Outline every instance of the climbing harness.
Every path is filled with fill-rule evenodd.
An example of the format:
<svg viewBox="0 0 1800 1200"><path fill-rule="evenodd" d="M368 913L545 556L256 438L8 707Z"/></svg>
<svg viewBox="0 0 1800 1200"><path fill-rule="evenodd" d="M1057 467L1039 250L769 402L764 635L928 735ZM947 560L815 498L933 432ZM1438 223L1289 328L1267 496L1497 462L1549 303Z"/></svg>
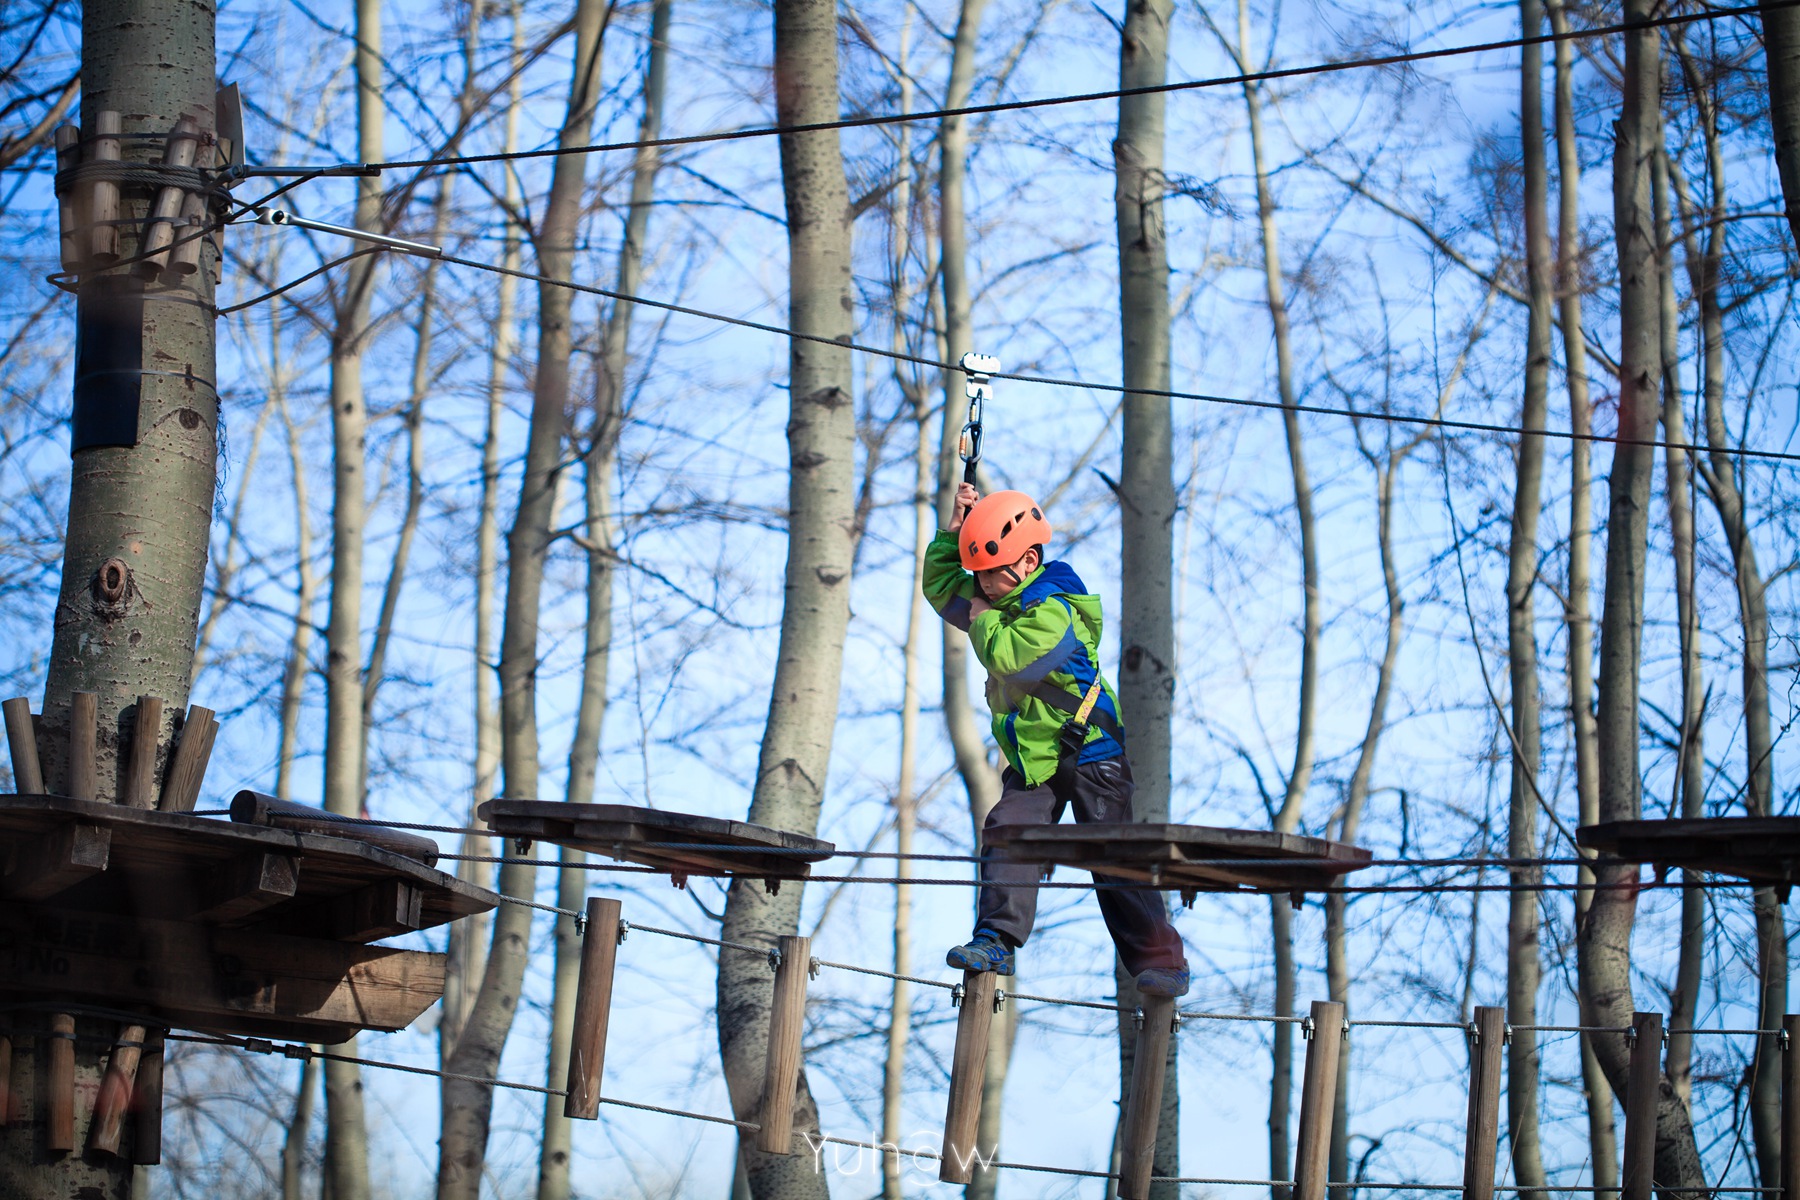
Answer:
<svg viewBox="0 0 1800 1200"><path fill-rule="evenodd" d="M970 404L968 419L959 438L959 454L964 464L964 482L973 484L981 457L983 430L982 420L984 402L992 398L992 375L999 370L999 360L994 356L971 352L963 355L959 364L965 375L965 395Z"/></svg>

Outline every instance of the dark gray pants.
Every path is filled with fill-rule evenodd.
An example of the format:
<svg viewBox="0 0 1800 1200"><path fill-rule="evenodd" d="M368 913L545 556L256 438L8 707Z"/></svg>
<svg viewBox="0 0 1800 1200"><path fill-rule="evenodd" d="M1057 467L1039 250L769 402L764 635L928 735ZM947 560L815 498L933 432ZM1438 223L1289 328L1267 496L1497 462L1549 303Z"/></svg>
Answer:
<svg viewBox="0 0 1800 1200"><path fill-rule="evenodd" d="M1100 910L1126 970L1134 975L1152 967L1181 967L1186 962L1181 940L1170 924L1161 891L1104 886L1095 890ZM1033 929L1037 904L1039 869L1036 865L986 861L982 863L976 926L1003 934L1022 946ZM1124 823L1133 821L1131 798L1134 787L1128 760L1120 757L1081 765L1077 769L1070 804L1078 823ZM1003 774L1003 796L986 818L983 830L1000 825L1049 824L1055 811L1056 797L1049 784L1027 789L1023 778L1009 767ZM1128 883L1133 882L1095 873L1097 883Z"/></svg>

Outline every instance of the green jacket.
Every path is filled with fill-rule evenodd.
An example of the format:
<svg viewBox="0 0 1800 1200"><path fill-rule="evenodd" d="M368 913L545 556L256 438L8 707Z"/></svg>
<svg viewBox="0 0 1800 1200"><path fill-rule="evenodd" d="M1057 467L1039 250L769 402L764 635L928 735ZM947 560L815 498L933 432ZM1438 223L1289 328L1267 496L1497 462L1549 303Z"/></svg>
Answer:
<svg viewBox="0 0 1800 1200"><path fill-rule="evenodd" d="M1057 769L1059 732L1070 715L1028 690L1041 682L1065 692L1077 705L1096 678L1102 623L1100 598L1090 593L1071 567L1059 561L1045 563L982 615L971 618L971 600L980 591L974 577L962 568L955 535L940 530L927 549L923 570L923 594L945 621L968 632L976 657L989 674L986 688L994 735L1006 759L1031 788L1049 781ZM1123 733L1117 698L1102 675L1102 689L1080 761L1084 763L1121 756L1125 747L1096 723L1107 717Z"/></svg>

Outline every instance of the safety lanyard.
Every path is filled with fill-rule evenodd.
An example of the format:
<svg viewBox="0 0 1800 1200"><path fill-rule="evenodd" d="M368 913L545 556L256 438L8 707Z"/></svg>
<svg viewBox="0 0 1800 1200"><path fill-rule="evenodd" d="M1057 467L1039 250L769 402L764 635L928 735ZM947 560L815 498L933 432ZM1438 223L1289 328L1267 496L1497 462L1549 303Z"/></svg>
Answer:
<svg viewBox="0 0 1800 1200"><path fill-rule="evenodd" d="M969 402L969 416L959 439L959 454L965 466L964 482L974 484L982 452L984 402L992 397L992 375L1000 369L997 357L970 352L963 355L960 361L961 368L965 374L965 395Z"/></svg>

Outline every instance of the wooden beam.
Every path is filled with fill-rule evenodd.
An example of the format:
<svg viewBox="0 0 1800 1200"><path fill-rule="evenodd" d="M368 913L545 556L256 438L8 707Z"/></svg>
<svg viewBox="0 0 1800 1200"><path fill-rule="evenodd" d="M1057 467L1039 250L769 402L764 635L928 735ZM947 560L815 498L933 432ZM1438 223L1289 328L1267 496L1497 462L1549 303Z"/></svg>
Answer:
<svg viewBox="0 0 1800 1200"><path fill-rule="evenodd" d="M0 905L0 994L128 1008L168 1018L171 1024L336 1043L358 1029L399 1030L441 998L444 981L444 955L285 936L258 930L236 930L134 916L113 916L41 906Z"/></svg>
<svg viewBox="0 0 1800 1200"><path fill-rule="evenodd" d="M106 869L110 858L111 830L104 826L68 822L47 833L16 845L11 866L0 879L0 895L19 900L41 900L52 896Z"/></svg>
<svg viewBox="0 0 1800 1200"><path fill-rule="evenodd" d="M91 692L73 692L70 700L69 717L67 773L67 795L78 800L92 801L97 799L97 697Z"/></svg>
<svg viewBox="0 0 1800 1200"><path fill-rule="evenodd" d="M972 1181L977 1145L977 1131L996 987L996 976L991 972L965 971L952 1064L939 1180L963 1185Z"/></svg>
<svg viewBox="0 0 1800 1200"><path fill-rule="evenodd" d="M147 1035L136 1077L133 1099L133 1116L134 1128L132 1160L135 1165L158 1165L162 1161L163 1071L165 1048L164 1034L160 1031L153 1031Z"/></svg>
<svg viewBox="0 0 1800 1200"><path fill-rule="evenodd" d="M1658 1101L1661 1082L1662 1014L1637 1012L1632 1019L1633 1038L1628 1069L1628 1088L1624 1100L1626 1117L1621 1178L1621 1200L1652 1200L1653 1172Z"/></svg>
<svg viewBox="0 0 1800 1200"><path fill-rule="evenodd" d="M229 806L233 823L262 826L349 839L366 843L430 866L435 866L440 852L435 840L371 822L329 814L315 807L286 801L247 789L237 792Z"/></svg>
<svg viewBox="0 0 1800 1200"><path fill-rule="evenodd" d="M163 811L191 812L195 807L203 782L218 725L212 710L197 705L190 707L177 739L165 776L160 806Z"/></svg>
<svg viewBox="0 0 1800 1200"><path fill-rule="evenodd" d="M46 1039L48 1063L46 1083L46 1148L52 1152L70 1152L75 1147L74 1130L75 1022L74 1016L58 1013L50 1017L51 1030Z"/></svg>
<svg viewBox="0 0 1800 1200"><path fill-rule="evenodd" d="M119 260L117 223L120 216L120 191L118 182L96 180L91 186L87 205L90 237L89 256L92 266L107 266ZM121 161L122 114L108 110L97 113L90 148L92 161Z"/></svg>
<svg viewBox="0 0 1800 1200"><path fill-rule="evenodd" d="M136 1078L147 1032L142 1025L125 1025L114 1047L96 1098L89 1130L89 1152L118 1155L126 1117L134 1096Z"/></svg>
<svg viewBox="0 0 1800 1200"><path fill-rule="evenodd" d="M1788 1014L1782 1020L1780 1151L1781 1178L1779 1182L1785 1197L1793 1197L1800 1186L1800 1015Z"/></svg>
<svg viewBox="0 0 1800 1200"><path fill-rule="evenodd" d="M124 790L120 801L133 808L152 809L156 807L155 768L162 719L163 701L158 697L141 695L137 701Z"/></svg>
<svg viewBox="0 0 1800 1200"><path fill-rule="evenodd" d="M783 934L778 941L778 959L771 1010L764 1083L759 1105L759 1149L767 1153L792 1154L793 1112L801 1063L801 1046L810 963L810 938Z"/></svg>
<svg viewBox="0 0 1800 1200"><path fill-rule="evenodd" d="M566 1086L565 1117L588 1120L597 1120L618 942L621 902L615 899L590 897L587 902Z"/></svg>
<svg viewBox="0 0 1800 1200"><path fill-rule="evenodd" d="M253 851L242 855L228 864L209 884L193 918L208 924L224 924L239 921L290 899L297 894L301 859L294 855Z"/></svg>
<svg viewBox="0 0 1800 1200"><path fill-rule="evenodd" d="M40 795L45 793L35 733L35 724L27 698L19 697L5 700L0 709L4 715L16 791L23 795Z"/></svg>
<svg viewBox="0 0 1800 1200"><path fill-rule="evenodd" d="M320 938L332 941L366 943L418 930L423 927L423 895L418 885L391 876L353 891L329 898L282 916L279 921L282 932L297 936Z"/></svg>
<svg viewBox="0 0 1800 1200"><path fill-rule="evenodd" d="M13 1092L11 1084L13 1056L13 1040L11 1032L0 1034L0 1128L7 1128L12 1122L14 1109Z"/></svg>
<svg viewBox="0 0 1800 1200"><path fill-rule="evenodd" d="M1478 1005L1474 1014L1471 1053L1471 1079L1465 1140L1464 1200L1492 1200L1497 1156L1499 1108L1506 1027L1503 1007Z"/></svg>
<svg viewBox="0 0 1800 1200"><path fill-rule="evenodd" d="M1344 1034L1345 1005L1336 1002L1314 1001L1311 1006L1311 1032L1306 1051L1294 1171L1294 1200L1325 1200L1330 1146L1341 1046Z"/></svg>
<svg viewBox="0 0 1800 1200"><path fill-rule="evenodd" d="M1137 1035L1130 1088L1120 1130L1120 1178L1118 1194L1120 1200L1148 1200L1159 1124L1169 1042L1173 1031L1175 998L1164 996L1143 996L1142 1023Z"/></svg>

